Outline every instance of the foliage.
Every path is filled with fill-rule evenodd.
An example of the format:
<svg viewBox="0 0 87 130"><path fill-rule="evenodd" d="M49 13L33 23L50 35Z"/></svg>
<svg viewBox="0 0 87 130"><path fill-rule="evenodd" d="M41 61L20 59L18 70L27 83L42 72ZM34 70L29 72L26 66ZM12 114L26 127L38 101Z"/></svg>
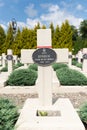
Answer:
<svg viewBox="0 0 87 130"><path fill-rule="evenodd" d="M80 68L82 68L82 63L78 63L78 62L76 58L73 58L72 61L72 65L74 65Z"/></svg>
<svg viewBox="0 0 87 130"><path fill-rule="evenodd" d="M13 70L18 68L24 65L25 64L23 64L19 62L17 64L13 66Z"/></svg>
<svg viewBox="0 0 87 130"><path fill-rule="evenodd" d="M8 67L6 66L2 68L1 71L2 72L7 72L8 71Z"/></svg>
<svg viewBox="0 0 87 130"><path fill-rule="evenodd" d="M0 55L3 53L2 48L3 45L5 41L6 35L4 29L3 30L2 26L0 26Z"/></svg>
<svg viewBox="0 0 87 130"><path fill-rule="evenodd" d="M83 20L81 23L79 28L78 29L72 25L69 24L68 20L64 20L66 21L62 23L61 26L57 25L54 29L54 27L53 23L50 23L49 28L51 29L52 35L51 34L52 42L52 47L55 48L68 48L71 52L73 48L73 54L76 54L80 49L85 48L87 47L87 20ZM15 37L13 33L12 25L10 24L7 30L7 31L6 35L4 30L0 25L0 40L1 38L0 45L0 54L5 53L7 53L7 49L11 49L13 50L13 54L16 55L20 56L21 54L21 49L27 49L36 48L37 46L37 29L41 29L40 28L44 29L47 27L44 25L43 24L41 28L41 26L39 22L38 22L33 29L27 28L25 27L21 29L19 27L16 32L16 33Z"/></svg>
<svg viewBox="0 0 87 130"><path fill-rule="evenodd" d="M73 58L72 61L72 65L76 65L78 62L76 58Z"/></svg>
<svg viewBox="0 0 87 130"><path fill-rule="evenodd" d="M16 55L20 56L21 51L20 51L23 46L21 39L22 37L20 29L18 28L16 36L12 47L13 51L13 54Z"/></svg>
<svg viewBox="0 0 87 130"><path fill-rule="evenodd" d="M49 114L45 111L42 111L38 110L37 112L37 116L47 116Z"/></svg>
<svg viewBox="0 0 87 130"><path fill-rule="evenodd" d="M77 63L76 66L80 68L82 68L82 63Z"/></svg>
<svg viewBox="0 0 87 130"><path fill-rule="evenodd" d="M60 29L58 25L57 25L55 30L53 40L52 44L53 48L60 48Z"/></svg>
<svg viewBox="0 0 87 130"><path fill-rule="evenodd" d="M14 41L13 30L11 24L10 23L8 30L7 31L6 40L5 38L5 43L3 45L3 50L5 54L7 51L7 49L12 49L13 41Z"/></svg>
<svg viewBox="0 0 87 130"><path fill-rule="evenodd" d="M80 33L83 39L87 38L87 20L83 20L80 25Z"/></svg>
<svg viewBox="0 0 87 130"><path fill-rule="evenodd" d="M29 64L29 69L30 69L37 71L38 69L38 68L37 64L31 64L30 66Z"/></svg>
<svg viewBox="0 0 87 130"><path fill-rule="evenodd" d="M21 70L16 70L11 73L6 83L8 84L6 85L17 86L28 86L35 85L35 84L37 77L37 72L31 69L19 69Z"/></svg>
<svg viewBox="0 0 87 130"><path fill-rule="evenodd" d="M63 63L53 63L52 68L53 66L54 71L56 71L56 70L64 67L68 67L68 65Z"/></svg>
<svg viewBox="0 0 87 130"><path fill-rule="evenodd" d="M56 74L59 80L61 85L87 85L87 79L83 74L78 71L71 69L67 68L69 67L63 67L65 68L58 69L56 70Z"/></svg>
<svg viewBox="0 0 87 130"><path fill-rule="evenodd" d="M71 27L68 22L67 19L64 24L63 22L61 27L60 34L60 40L59 38L60 42L60 48L68 48L71 52L72 50L72 31Z"/></svg>
<svg viewBox="0 0 87 130"><path fill-rule="evenodd" d="M79 115L82 121L87 124L87 102L85 103L82 105L81 105L79 109L80 109L78 112Z"/></svg>
<svg viewBox="0 0 87 130"><path fill-rule="evenodd" d="M14 127L19 115L17 111L19 110L17 108L10 100L2 98L0 100L0 130L14 130Z"/></svg>

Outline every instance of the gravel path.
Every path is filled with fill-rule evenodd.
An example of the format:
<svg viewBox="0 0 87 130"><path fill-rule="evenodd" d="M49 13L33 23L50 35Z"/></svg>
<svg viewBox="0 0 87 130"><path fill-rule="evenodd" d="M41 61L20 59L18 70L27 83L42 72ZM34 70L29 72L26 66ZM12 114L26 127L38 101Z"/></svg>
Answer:
<svg viewBox="0 0 87 130"><path fill-rule="evenodd" d="M59 94L55 93L57 94L53 93L53 103L59 98L69 98L75 108L79 108L79 106L85 102L87 102L87 93L79 92L81 93L60 93L62 94L57 93ZM31 93L28 93L24 94L26 93L22 94L24 93L20 94L6 94L2 93L4 94L0 94L0 97L8 98L14 101L17 106L23 106L24 103L27 98L34 98L38 97L38 94L37 93L33 93L29 94Z"/></svg>

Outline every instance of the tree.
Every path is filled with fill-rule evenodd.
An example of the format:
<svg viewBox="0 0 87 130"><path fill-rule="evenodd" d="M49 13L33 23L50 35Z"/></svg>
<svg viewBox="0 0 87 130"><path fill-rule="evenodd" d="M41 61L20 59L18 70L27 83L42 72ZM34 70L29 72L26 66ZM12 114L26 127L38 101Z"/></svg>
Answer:
<svg viewBox="0 0 87 130"><path fill-rule="evenodd" d="M79 35L78 37L74 44L74 48L72 49L74 49L73 53L75 54L79 53L77 52L82 49L83 47L84 49L84 40L82 40L82 39Z"/></svg>
<svg viewBox="0 0 87 130"><path fill-rule="evenodd" d="M7 32L5 42L3 45L3 50L5 54L7 51L7 49L12 49L13 44L14 40L13 31L11 24L10 24L8 29Z"/></svg>
<svg viewBox="0 0 87 130"><path fill-rule="evenodd" d="M21 32L19 28L18 27L17 33L15 38L14 43L12 47L13 51L13 54L16 55L20 56L21 51L23 44L22 46L21 37Z"/></svg>
<svg viewBox="0 0 87 130"><path fill-rule="evenodd" d="M40 23L38 22L36 26L35 24L34 30L37 31L37 29L38 29L42 28L40 27Z"/></svg>
<svg viewBox="0 0 87 130"><path fill-rule="evenodd" d="M72 25L71 24L72 36L72 40L75 41L76 41L79 35L78 36L78 31L76 27Z"/></svg>
<svg viewBox="0 0 87 130"><path fill-rule="evenodd" d="M44 25L43 24L42 29L46 29L46 26Z"/></svg>
<svg viewBox="0 0 87 130"><path fill-rule="evenodd" d="M61 27L60 34L60 47L63 48L68 48L71 52L72 50L72 31L71 27L68 22L68 20L66 20L64 24L63 22Z"/></svg>
<svg viewBox="0 0 87 130"><path fill-rule="evenodd" d="M53 45L52 43L53 48L60 48L60 40L59 42L60 36L60 29L58 25L57 25L55 30L53 40Z"/></svg>
<svg viewBox="0 0 87 130"><path fill-rule="evenodd" d="M22 31L22 35L21 40L23 47L21 48L26 49L36 48L36 31L31 29L24 28Z"/></svg>
<svg viewBox="0 0 87 130"><path fill-rule="evenodd" d="M80 29L79 27L81 36L83 39L87 39L87 20L83 20L80 25Z"/></svg>
<svg viewBox="0 0 87 130"><path fill-rule="evenodd" d="M2 48L5 41L6 35L4 29L3 30L2 26L0 26L0 56L3 52L3 49Z"/></svg>
<svg viewBox="0 0 87 130"><path fill-rule="evenodd" d="M53 44L54 40L53 42L54 38L53 40L54 36L54 29L55 31L54 26L52 22L49 27L51 29L51 33L52 43Z"/></svg>

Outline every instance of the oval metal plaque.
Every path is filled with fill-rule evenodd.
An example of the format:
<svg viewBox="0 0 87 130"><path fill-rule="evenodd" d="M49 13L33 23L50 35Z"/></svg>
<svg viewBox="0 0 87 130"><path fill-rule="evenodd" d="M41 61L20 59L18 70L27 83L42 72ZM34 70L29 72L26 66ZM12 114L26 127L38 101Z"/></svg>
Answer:
<svg viewBox="0 0 87 130"><path fill-rule="evenodd" d="M11 55L7 55L6 58L8 60L12 60L13 58L13 56Z"/></svg>
<svg viewBox="0 0 87 130"><path fill-rule="evenodd" d="M55 61L57 57L56 52L53 50L49 48L39 48L41 49L37 49L32 55L32 58L34 62L41 66L46 66L51 65L54 61L55 63Z"/></svg>

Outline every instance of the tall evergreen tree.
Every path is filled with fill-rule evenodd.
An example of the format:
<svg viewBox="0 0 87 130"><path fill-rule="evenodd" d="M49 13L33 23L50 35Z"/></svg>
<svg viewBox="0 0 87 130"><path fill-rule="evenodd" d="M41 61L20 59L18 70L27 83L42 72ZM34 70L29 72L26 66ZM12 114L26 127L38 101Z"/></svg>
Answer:
<svg viewBox="0 0 87 130"><path fill-rule="evenodd" d="M53 42L54 38L53 40L54 36L54 31L55 31L53 23L51 23L49 27L51 29L51 33L52 43L53 44L54 40Z"/></svg>
<svg viewBox="0 0 87 130"><path fill-rule="evenodd" d="M59 47L64 48L68 48L71 52L72 50L72 30L70 25L69 24L68 20L66 20L65 23L62 23L60 34L60 42L61 46Z"/></svg>
<svg viewBox="0 0 87 130"><path fill-rule="evenodd" d="M58 25L57 25L54 33L53 42L53 46L52 44L53 48L60 48L60 43L59 38L60 40L60 29Z"/></svg>
<svg viewBox="0 0 87 130"><path fill-rule="evenodd" d="M22 36L21 40L23 45L23 49L27 49L36 48L36 31L31 29L24 28L22 32Z"/></svg>
<svg viewBox="0 0 87 130"><path fill-rule="evenodd" d="M12 49L13 44L14 40L13 31L11 24L10 24L8 29L7 32L5 42L3 46L3 50L5 54L7 51L7 49Z"/></svg>
<svg viewBox="0 0 87 130"><path fill-rule="evenodd" d="M42 29L46 29L46 26L44 25L43 24Z"/></svg>
<svg viewBox="0 0 87 130"><path fill-rule="evenodd" d="M6 35L4 30L2 26L0 26L0 56L3 52L3 45L5 41Z"/></svg>
<svg viewBox="0 0 87 130"><path fill-rule="evenodd" d="M80 28L78 29L80 29L80 33L83 39L87 39L87 20L83 20L80 24Z"/></svg>
<svg viewBox="0 0 87 130"><path fill-rule="evenodd" d="M13 51L13 54L16 55L20 56L21 51L23 44L22 46L21 37L21 32L19 28L18 27L17 33L15 38L14 43L12 47Z"/></svg>

